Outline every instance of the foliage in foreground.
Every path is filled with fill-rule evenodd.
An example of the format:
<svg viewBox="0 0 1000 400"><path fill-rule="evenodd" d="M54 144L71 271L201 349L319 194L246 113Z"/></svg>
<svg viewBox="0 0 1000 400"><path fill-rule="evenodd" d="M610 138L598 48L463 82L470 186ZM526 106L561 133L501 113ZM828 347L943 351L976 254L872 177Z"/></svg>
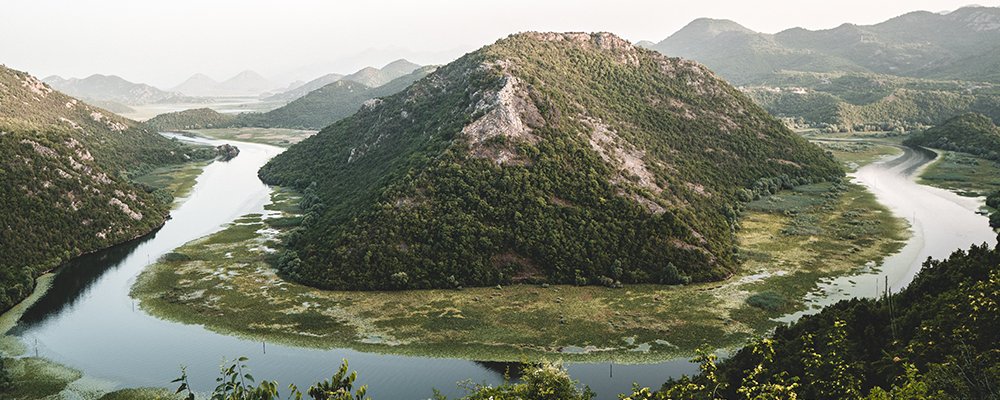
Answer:
<svg viewBox="0 0 1000 400"><path fill-rule="evenodd" d="M915 280L904 291L877 299L849 300L831 306L788 327L778 328L772 338L756 341L725 361L717 364L714 356L703 354L695 360L701 362L701 374L667 382L659 392L637 388L627 399L769 399L788 398L881 399L896 398L919 399L1000 399L1000 258L1000 251L984 246L956 252L945 261L928 260Z"/></svg>
<svg viewBox="0 0 1000 400"><path fill-rule="evenodd" d="M257 384L245 362L249 360L245 357L241 357L220 370L220 376L215 380L218 384L209 396L210 400L274 400L281 399L277 382L264 380ZM345 359L341 366L331 379L317 383L309 388L305 394L309 398L315 400L359 400L366 399L367 386L354 387L354 383L357 377L357 372L353 371L348 374L348 363ZM186 400L195 400L196 396L189 384L186 371L182 367L182 375L172 382L180 384L175 393L184 394ZM303 399L303 393L294 385L289 385L287 399Z"/></svg>

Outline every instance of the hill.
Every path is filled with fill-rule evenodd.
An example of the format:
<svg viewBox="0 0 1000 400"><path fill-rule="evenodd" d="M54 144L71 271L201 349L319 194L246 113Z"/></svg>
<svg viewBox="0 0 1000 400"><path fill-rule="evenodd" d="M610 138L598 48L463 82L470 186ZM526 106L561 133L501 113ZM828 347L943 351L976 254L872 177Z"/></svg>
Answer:
<svg viewBox="0 0 1000 400"><path fill-rule="evenodd" d="M0 168L0 277L0 310L5 310L30 293L37 275L73 257L126 241L145 234L162 224L169 213L170 194L151 193L131 183L128 176L162 165L205 156L197 150L182 146L152 132L143 129L136 123L58 92L29 74L0 66L0 159L6 160Z"/></svg>
<svg viewBox="0 0 1000 400"><path fill-rule="evenodd" d="M969 112L980 112L1000 122L1000 85L980 82L924 79L865 73L821 73L782 71L762 79L758 84L740 88L775 116L793 119L798 123L836 131L881 130L915 130L939 124L957 115Z"/></svg>
<svg viewBox="0 0 1000 400"><path fill-rule="evenodd" d="M45 82L55 89L72 96L87 100L120 103L126 105L139 105L155 103L177 95L172 93L161 90L149 85L130 82L118 76L96 74L82 79L72 78L67 80L57 76L51 76L44 79Z"/></svg>
<svg viewBox="0 0 1000 400"><path fill-rule="evenodd" d="M244 71L224 81L219 82L203 74L195 74L171 90L188 96L201 97L251 96L256 96L272 90L278 89L280 85L273 83L254 71Z"/></svg>
<svg viewBox="0 0 1000 400"><path fill-rule="evenodd" d="M728 80L738 84L754 83L772 73L784 70L816 72L864 72L923 78L1000 82L1000 76L992 66L1000 66L1000 7L965 7L946 14L913 12L877 24L864 26L845 24L829 30L812 31L800 28L789 29L772 35L752 31L732 21L699 19L654 46L667 55L691 58L705 64Z"/></svg>
<svg viewBox="0 0 1000 400"><path fill-rule="evenodd" d="M327 85L272 111L259 114L247 113L240 115L235 123L240 126L275 127L298 129L320 129L357 112L364 103L375 98L391 95L400 91L433 71L434 67L423 67L379 87L370 87L345 78Z"/></svg>
<svg viewBox="0 0 1000 400"><path fill-rule="evenodd" d="M215 89L220 83L203 74L197 73L171 89L171 91L178 92L188 96L211 96Z"/></svg>
<svg viewBox="0 0 1000 400"><path fill-rule="evenodd" d="M404 59L400 59L392 62L381 68L368 67L343 77L342 79L363 84L370 87L377 87L388 83L393 80L412 73L421 67Z"/></svg>
<svg viewBox="0 0 1000 400"><path fill-rule="evenodd" d="M303 189L304 230L287 239L292 250L283 255L278 269L287 276L319 287L352 289L391 289L492 285L514 282L679 282L721 279L735 268L733 231L741 202L784 186L842 176L842 171L828 155L796 135L739 92L697 63L662 56L606 33L525 33L508 37L443 66L398 94L367 103L359 112L328 127L273 159L259 173L264 182Z"/></svg>
<svg viewBox="0 0 1000 400"><path fill-rule="evenodd" d="M922 146L968 153L1000 162L1000 130L991 119L983 115L974 113L968 113L950 119L942 124L912 135L904 142L908 145Z"/></svg>
<svg viewBox="0 0 1000 400"><path fill-rule="evenodd" d="M790 327L779 327L771 338L746 347L718 365L702 356L705 374L666 383L662 392L629 398L656 399L679 398L747 398L740 394L753 393L763 398L888 399L985 399L996 397L995 383L1000 379L1000 314L997 299L1000 292L1000 251L983 246L953 253L947 260L926 262L915 279L901 292L876 299L853 299L829 306L816 315L804 317Z"/></svg>
<svg viewBox="0 0 1000 400"><path fill-rule="evenodd" d="M304 96L310 92L337 81L343 78L344 75L332 73L331 74L327 74L286 91L269 96L263 99L265 101L280 101L289 102Z"/></svg>
<svg viewBox="0 0 1000 400"><path fill-rule="evenodd" d="M192 129L205 129L227 127L231 126L237 118L236 115L220 113L214 110L207 108L201 108L161 114L143 122L143 125L151 131L158 132Z"/></svg>

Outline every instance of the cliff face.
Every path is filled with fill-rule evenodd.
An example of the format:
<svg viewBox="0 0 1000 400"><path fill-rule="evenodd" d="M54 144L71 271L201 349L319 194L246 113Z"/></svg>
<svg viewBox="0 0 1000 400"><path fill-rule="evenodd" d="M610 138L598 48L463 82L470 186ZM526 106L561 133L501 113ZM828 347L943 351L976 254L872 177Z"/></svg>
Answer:
<svg viewBox="0 0 1000 400"><path fill-rule="evenodd" d="M666 57L606 33L528 33L510 36L445 66L396 95L368 103L358 113L327 128L274 159L259 172L265 182L295 186L309 191L305 229L291 243L296 252L285 257L281 267L290 276L319 286L354 289L485 285L515 281L585 282L610 281L675 283L688 279L705 280L723 278L734 268L732 231L739 200L762 186L800 183L841 175L840 169L829 157L791 132L728 84L697 63Z"/></svg>

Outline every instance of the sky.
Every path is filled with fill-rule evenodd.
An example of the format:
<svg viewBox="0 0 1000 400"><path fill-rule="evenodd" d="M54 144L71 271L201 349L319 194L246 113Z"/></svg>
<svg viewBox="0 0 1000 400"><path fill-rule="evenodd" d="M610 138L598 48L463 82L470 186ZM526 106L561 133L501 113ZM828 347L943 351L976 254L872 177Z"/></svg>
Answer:
<svg viewBox="0 0 1000 400"><path fill-rule="evenodd" d="M731 19L751 29L771 34L788 28L829 29L844 23L873 24L917 9L936 12L956 9L969 4L970 0L707 0L679 1L597 0L361 0L345 1L325 0L5 0L0 6L4 18L0 28L0 63L39 76L85 77L95 73L119 75L126 79L169 89L195 73L204 73L220 81L248 69L281 83L310 79L329 72L348 73L368 65L379 66L402 57L421 64L442 64L507 35L522 31L610 31L632 41L660 41L698 17ZM1000 0L984 0L976 4L1000 7Z"/></svg>

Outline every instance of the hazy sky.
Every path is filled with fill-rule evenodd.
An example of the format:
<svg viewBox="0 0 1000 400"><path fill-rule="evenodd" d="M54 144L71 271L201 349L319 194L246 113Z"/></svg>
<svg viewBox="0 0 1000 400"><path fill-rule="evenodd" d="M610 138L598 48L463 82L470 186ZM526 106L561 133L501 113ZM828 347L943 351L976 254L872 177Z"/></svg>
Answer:
<svg viewBox="0 0 1000 400"><path fill-rule="evenodd" d="M611 31L630 40L662 40L697 17L730 18L752 29L771 33L797 26L813 29L831 28L846 22L869 25L912 10L944 11L967 5L971 0L781 0L761 1L739 0L648 1L628 0L493 0L364 0L342 1L297 0L276 1L240 0L5 0L0 6L4 18L0 28L0 63L43 77L54 74L66 77L83 77L95 73L116 74L130 80L170 88L197 71L221 80L248 68L276 80L308 79L329 72L350 72L369 64L378 66L401 57L423 64L444 63L510 33L527 30L550 31ZM1000 0L978 1L980 5L999 6Z"/></svg>

